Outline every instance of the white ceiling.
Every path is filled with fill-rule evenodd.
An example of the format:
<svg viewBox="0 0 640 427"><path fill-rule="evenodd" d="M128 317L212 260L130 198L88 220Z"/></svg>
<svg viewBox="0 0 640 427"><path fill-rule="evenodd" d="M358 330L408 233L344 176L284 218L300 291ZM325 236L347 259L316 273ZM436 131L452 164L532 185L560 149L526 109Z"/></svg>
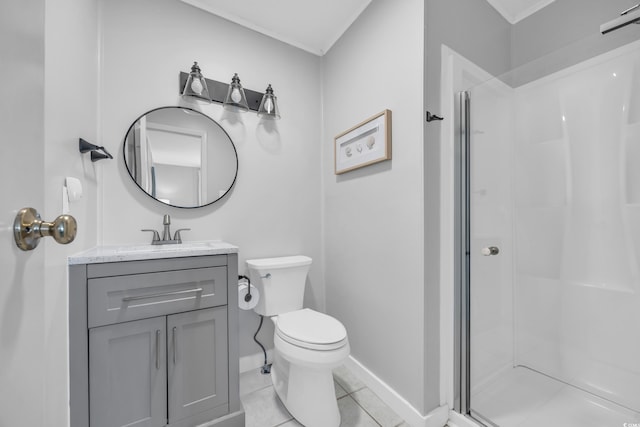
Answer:
<svg viewBox="0 0 640 427"><path fill-rule="evenodd" d="M192 5L236 23L320 56L327 52L369 4L372 0L273 0L269 1L259 0L180 0L186 3Z"/></svg>
<svg viewBox="0 0 640 427"><path fill-rule="evenodd" d="M324 55L373 0L273 0L269 1L259 0L181 0L181 1L261 33L320 56ZM556 0L486 0L513 25Z"/></svg>
<svg viewBox="0 0 640 427"><path fill-rule="evenodd" d="M514 24L541 9L554 2L556 0L487 0L504 18L512 24Z"/></svg>

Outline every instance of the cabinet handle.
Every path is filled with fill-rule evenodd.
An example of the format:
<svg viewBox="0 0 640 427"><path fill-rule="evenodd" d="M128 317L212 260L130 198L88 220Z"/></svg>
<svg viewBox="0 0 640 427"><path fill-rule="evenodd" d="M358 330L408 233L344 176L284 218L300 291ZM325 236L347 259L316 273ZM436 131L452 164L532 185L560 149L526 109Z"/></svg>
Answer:
<svg viewBox="0 0 640 427"><path fill-rule="evenodd" d="M176 343L176 327L173 327L172 330L172 336L173 354L173 363L175 366L176 362L176 354L177 350Z"/></svg>
<svg viewBox="0 0 640 427"><path fill-rule="evenodd" d="M160 350L160 340L161 332L162 331L158 330L156 332L156 369L159 370L160 368L160 362L159 358Z"/></svg>
<svg viewBox="0 0 640 427"><path fill-rule="evenodd" d="M177 291L163 292L159 293L142 295L137 296L133 296L122 298L122 302L129 302L134 301L154 298L166 296L179 295L190 293L195 293L202 292L204 288L196 288L194 289L183 290Z"/></svg>

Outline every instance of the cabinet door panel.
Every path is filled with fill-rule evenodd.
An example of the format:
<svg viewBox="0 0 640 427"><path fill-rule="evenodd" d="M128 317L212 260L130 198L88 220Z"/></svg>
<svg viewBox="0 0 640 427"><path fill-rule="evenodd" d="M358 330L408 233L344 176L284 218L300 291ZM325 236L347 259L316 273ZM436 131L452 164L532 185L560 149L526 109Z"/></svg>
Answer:
<svg viewBox="0 0 640 427"><path fill-rule="evenodd" d="M158 427L165 426L167 421L166 370L166 317L153 318L89 329L90 375L90 417L91 427Z"/></svg>
<svg viewBox="0 0 640 427"><path fill-rule="evenodd" d="M189 312L168 316L167 320L168 336L168 360L169 420L170 424L199 413L213 410L212 415L216 417L226 414L228 410L227 307L214 308Z"/></svg>

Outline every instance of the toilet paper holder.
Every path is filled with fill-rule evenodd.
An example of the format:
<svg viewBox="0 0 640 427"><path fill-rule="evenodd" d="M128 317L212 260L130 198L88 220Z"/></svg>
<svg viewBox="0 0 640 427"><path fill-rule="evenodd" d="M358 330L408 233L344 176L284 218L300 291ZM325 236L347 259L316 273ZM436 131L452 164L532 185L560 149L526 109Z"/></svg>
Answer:
<svg viewBox="0 0 640 427"><path fill-rule="evenodd" d="M238 278L239 282L241 280L246 280L248 285L247 288L248 292L247 293L244 297L244 301L247 302L251 301L252 297L251 292L251 283L249 277L244 275L239 275Z"/></svg>

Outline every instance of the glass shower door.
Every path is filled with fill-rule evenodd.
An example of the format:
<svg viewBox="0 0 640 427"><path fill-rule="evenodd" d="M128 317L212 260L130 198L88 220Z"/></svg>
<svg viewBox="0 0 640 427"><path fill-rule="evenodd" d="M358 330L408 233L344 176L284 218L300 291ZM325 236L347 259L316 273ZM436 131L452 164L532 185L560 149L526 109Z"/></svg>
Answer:
<svg viewBox="0 0 640 427"><path fill-rule="evenodd" d="M640 42L635 42L560 71L518 85L514 79L497 78L470 88L467 126L468 154L467 182L468 230L468 396L471 415L488 424L504 427L565 426L621 426L640 422L640 173Z"/></svg>

